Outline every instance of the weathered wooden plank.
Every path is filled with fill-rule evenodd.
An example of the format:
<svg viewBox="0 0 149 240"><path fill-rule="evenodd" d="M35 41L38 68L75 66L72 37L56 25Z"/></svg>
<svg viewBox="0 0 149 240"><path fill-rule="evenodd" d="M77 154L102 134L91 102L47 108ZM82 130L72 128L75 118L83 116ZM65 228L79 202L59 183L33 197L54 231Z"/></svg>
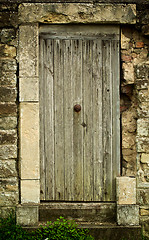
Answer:
<svg viewBox="0 0 149 240"><path fill-rule="evenodd" d="M45 104L44 99L45 101L44 95L45 87L44 83L45 79L46 71L44 64L44 60L46 52L46 50L45 41L42 39L40 39L40 95L39 93L40 99L40 161L41 159L40 170L41 181L40 192L40 196L41 200L45 200L46 199L45 192L45 186L46 188L45 181L46 177L45 168L45 116L44 111L45 113L45 107L44 109Z"/></svg>
<svg viewBox="0 0 149 240"><path fill-rule="evenodd" d="M105 201L109 201L111 200L112 190L112 185L111 187L112 181L112 123L112 100L111 71L111 45L110 41L104 41L102 42L103 54L103 59L102 57L103 63L103 154L104 162L103 166L104 170L104 199Z"/></svg>
<svg viewBox="0 0 149 240"><path fill-rule="evenodd" d="M77 201L82 201L83 199L83 125L82 127L83 119L83 111L82 90L82 41L80 40L72 40L73 56L72 67L72 71L73 91L73 108L76 104L80 104L82 108L80 112L77 112L73 111L73 145L74 171L74 200Z"/></svg>
<svg viewBox="0 0 149 240"><path fill-rule="evenodd" d="M46 59L44 59L44 63L46 68L45 71L46 71L45 86L44 96L45 102L44 100L45 108L45 159L46 163L45 168L46 173L45 177L46 191L46 199L54 200L54 150L54 114L53 110L54 105L53 98L53 84L54 78L53 80L54 75L53 62L53 40L47 40L46 43Z"/></svg>
<svg viewBox="0 0 149 240"><path fill-rule="evenodd" d="M93 182L94 186L94 201L102 201L103 191L103 159L102 138L102 130L103 132L102 125L102 74L102 57L101 40L98 39L93 41L93 71L92 90L93 100L92 107L92 111L93 119L92 123L93 135L93 154L94 174L94 178Z"/></svg>
<svg viewBox="0 0 149 240"><path fill-rule="evenodd" d="M73 147L73 91L74 85L73 87L72 70L73 65L72 62L73 55L72 48L72 44L71 40L65 40L64 43L64 94L64 107L63 105L64 111L64 147L65 157L64 155L65 161L65 199L68 200L72 201L74 198L74 176Z"/></svg>
<svg viewBox="0 0 149 240"><path fill-rule="evenodd" d="M119 58L119 41L115 40L113 40L111 46L111 61L112 75L112 90L113 94L112 105L113 116L112 119L113 133L112 152L112 163L113 167L112 172L112 177L113 181L112 184L113 200L115 200L116 185L115 181L116 177L120 175L120 94L119 90L120 82L120 70L119 65L120 67Z"/></svg>
<svg viewBox="0 0 149 240"><path fill-rule="evenodd" d="M92 51L93 51L92 46L92 41L90 40L87 40L83 41L83 87L84 117L84 121L85 125L84 130L84 140L83 144L84 150L84 200L87 201L92 201L93 199L93 155L92 142L93 138L92 131L92 126L93 118L92 113L93 115L92 109L93 105L92 92L92 64L93 60Z"/></svg>
<svg viewBox="0 0 149 240"><path fill-rule="evenodd" d="M63 75L63 40L58 40L58 39L54 41L54 109L54 115L55 126L54 124L55 132L55 200L64 200L64 171L65 167L64 156L64 117L63 110L64 102Z"/></svg>

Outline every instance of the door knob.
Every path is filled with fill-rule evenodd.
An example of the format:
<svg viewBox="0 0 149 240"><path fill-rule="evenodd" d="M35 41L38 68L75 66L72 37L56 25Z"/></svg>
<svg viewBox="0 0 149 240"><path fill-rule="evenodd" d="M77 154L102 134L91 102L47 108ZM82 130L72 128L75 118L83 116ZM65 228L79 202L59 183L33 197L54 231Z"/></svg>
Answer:
<svg viewBox="0 0 149 240"><path fill-rule="evenodd" d="M77 112L79 112L81 110L81 106L78 104L77 103L74 107L74 111Z"/></svg>

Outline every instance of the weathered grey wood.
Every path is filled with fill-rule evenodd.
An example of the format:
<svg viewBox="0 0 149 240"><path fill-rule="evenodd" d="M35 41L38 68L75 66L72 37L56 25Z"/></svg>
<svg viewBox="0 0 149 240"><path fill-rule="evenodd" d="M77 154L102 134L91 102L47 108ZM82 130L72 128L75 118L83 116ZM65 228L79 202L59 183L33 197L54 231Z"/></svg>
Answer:
<svg viewBox="0 0 149 240"><path fill-rule="evenodd" d="M63 80L64 82L63 75L63 60L64 62L63 55L63 40L55 40L54 43L54 104L55 120L54 118L55 124L54 128L55 130L55 200L64 200L64 171L65 167L64 150L64 114L63 110L64 102L64 97Z"/></svg>
<svg viewBox="0 0 149 240"><path fill-rule="evenodd" d="M120 94L119 90L120 80L120 67L119 69L120 63L119 52L120 50L119 41L115 40L112 41L111 53L112 65L111 63L112 73L112 82L113 102L112 106L113 116L112 120L113 132L113 140L112 144L113 144L112 148L113 148L112 160L113 168L112 175L112 179L115 179L120 173L120 161L117 160L120 159L120 106ZM113 198L115 197L114 194L116 190L116 183L112 184L113 192Z"/></svg>
<svg viewBox="0 0 149 240"><path fill-rule="evenodd" d="M76 104L80 104L82 108L80 112L77 112L73 111L73 152L74 164L73 162L74 170L74 200L79 201L85 200L83 198L83 189L84 191L83 182L83 132L83 125L82 127L83 119L83 109L82 88L82 70L83 72L82 65L82 41L80 40L72 40L73 51L72 72L72 77L74 86L73 91L73 108Z"/></svg>
<svg viewBox="0 0 149 240"><path fill-rule="evenodd" d="M110 47L111 42L104 40L102 45L103 51L103 85L103 154L104 162L103 166L104 174L104 200L107 201L111 200L111 196L112 192L111 193L112 173L112 127L111 123L112 119L112 98L111 79L111 45Z"/></svg>
<svg viewBox="0 0 149 240"><path fill-rule="evenodd" d="M82 26L78 35L74 32L69 35L64 35L64 28L58 38L58 32L55 31L55 35L41 35L46 40L41 40L41 59L40 75L41 79L40 89L41 93L40 103L41 107L41 126L41 135L41 152L43 153L41 157L41 189L43 193L41 197L42 200L89 201L115 201L115 177L119 175L120 169L119 156L120 158L119 115L119 43L117 33L111 36L102 34L102 38L98 32L98 26L93 37L90 31L89 33L81 32ZM75 104L81 104L81 111L77 113L73 109Z"/></svg>
<svg viewBox="0 0 149 240"><path fill-rule="evenodd" d="M53 66L53 52L54 48L53 44L53 40L47 40L46 43L46 59L44 59L46 67L45 72L46 70L45 87L44 97L45 101L45 151L45 156L46 166L45 164L46 172L45 178L46 190L46 199L49 198L50 200L54 200L54 186L55 182L54 180L55 176L54 169L54 158L55 160L54 153L54 113L53 108L54 104L53 93L54 71Z"/></svg>
<svg viewBox="0 0 149 240"><path fill-rule="evenodd" d="M92 201L93 199L93 170L94 172L93 165L93 154L92 143L93 139L92 128L93 117L92 113L92 103L93 105L92 96L92 61L93 63L92 54L92 47L93 41L89 40L85 40L84 42L83 40L83 96L84 118L84 122L86 126L84 128L84 140L83 144L84 148L84 200L87 201Z"/></svg>
<svg viewBox="0 0 149 240"><path fill-rule="evenodd" d="M72 46L72 42L68 40L65 40L64 43L64 103L63 107L64 111L64 149L65 153L64 157L65 161L65 184L64 182L65 188L65 199L72 201L74 198L74 165L73 160L74 162L73 155L73 105L73 90L74 86L73 85L74 83L72 77L72 61L73 55Z"/></svg>
<svg viewBox="0 0 149 240"><path fill-rule="evenodd" d="M41 193L40 196L41 200L45 200L45 186L46 188L45 179L45 159L45 143L44 139L45 135L45 131L44 116L45 118L44 109L45 104L44 101L44 92L45 90L44 85L45 75L44 75L46 71L45 72L44 65L44 60L45 46L45 42L42 38L40 41L40 77L40 95L39 93L40 99L40 159L41 163L40 164L40 174L41 178L40 189L41 187L40 192Z"/></svg>
<svg viewBox="0 0 149 240"><path fill-rule="evenodd" d="M102 90L103 86L102 79L102 57L101 40L98 39L93 41L93 77L92 81L93 81L92 85L93 93L92 92L93 98L93 104L92 109L93 119L92 123L93 133L93 154L94 174L94 200L97 201L102 201L103 191L103 157L102 136L102 130L103 132L102 125Z"/></svg>

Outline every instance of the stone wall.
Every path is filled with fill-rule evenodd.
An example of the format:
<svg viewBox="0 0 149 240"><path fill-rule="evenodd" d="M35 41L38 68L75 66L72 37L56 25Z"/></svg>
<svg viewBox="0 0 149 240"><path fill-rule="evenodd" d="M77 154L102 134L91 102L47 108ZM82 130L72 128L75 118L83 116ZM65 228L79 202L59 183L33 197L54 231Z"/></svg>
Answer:
<svg viewBox="0 0 149 240"><path fill-rule="evenodd" d="M17 47L18 43L17 32L17 5L7 6L1 3L0 8L0 76L1 74L0 81L0 192L1 190L0 199L0 207L2 216L6 214L6 209L13 207L18 203L19 196L18 187L18 164L17 160L18 152L18 147L17 143L18 137L18 122L17 91Z"/></svg>
<svg viewBox="0 0 149 240"><path fill-rule="evenodd" d="M125 176L137 176L137 203L140 207L140 223L142 223L147 234L149 227L149 142L149 91L148 87L149 79L149 55L148 51L149 41L149 24L148 26L149 18L148 10L149 5L141 6L137 5L137 25L133 25L133 27L126 25L121 25L121 111L121 146L121 153L122 175ZM18 75L19 77L17 60L18 46L18 4L13 4L9 5L5 3L0 3L0 76L1 74L0 83L0 185L0 207L1 215L5 216L6 209L14 207L19 203L19 171L18 152L19 154L18 133L19 130L18 123L19 110L18 105L18 92L19 84Z"/></svg>

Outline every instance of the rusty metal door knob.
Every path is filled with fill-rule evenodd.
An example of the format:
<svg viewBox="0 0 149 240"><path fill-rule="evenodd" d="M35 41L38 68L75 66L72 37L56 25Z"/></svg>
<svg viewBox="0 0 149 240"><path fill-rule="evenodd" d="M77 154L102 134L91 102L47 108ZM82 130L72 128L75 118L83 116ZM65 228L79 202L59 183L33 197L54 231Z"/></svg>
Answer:
<svg viewBox="0 0 149 240"><path fill-rule="evenodd" d="M77 112L79 112L81 110L81 106L78 104L77 103L74 107L74 111Z"/></svg>

